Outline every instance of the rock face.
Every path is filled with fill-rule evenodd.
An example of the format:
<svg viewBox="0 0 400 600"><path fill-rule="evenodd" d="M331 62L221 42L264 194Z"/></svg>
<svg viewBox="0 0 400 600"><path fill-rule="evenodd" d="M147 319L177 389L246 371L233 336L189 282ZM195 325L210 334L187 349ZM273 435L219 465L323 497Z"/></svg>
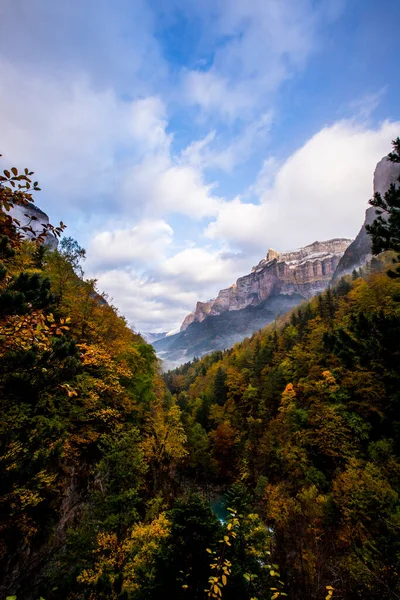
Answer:
<svg viewBox="0 0 400 600"><path fill-rule="evenodd" d="M308 298L324 290L331 279L342 256L350 244L351 240L339 238L323 242L316 242L298 250L280 253L270 249L264 259L252 269L251 273L238 279L231 287L221 290L216 299L206 302L198 302L195 311L187 316L181 325L181 332L194 322L201 322L208 317L222 314L223 312L241 310L249 306L255 306L273 296L280 295L292 295L296 294L304 298Z"/></svg>
<svg viewBox="0 0 400 600"><path fill-rule="evenodd" d="M334 239L326 242L316 242L296 251L279 253L271 248L267 254L249 274L238 279L234 285L219 292L217 298L208 302L198 302L195 311L186 317L179 332L152 343L165 368L172 368L214 350L223 350L232 346L265 326L279 316L290 310L306 299L324 290L328 285L341 257L351 242L347 239Z"/></svg>
<svg viewBox="0 0 400 600"><path fill-rule="evenodd" d="M375 208L371 207L366 210L364 222L356 238L348 247L340 261L334 274L334 280L349 272L362 266L371 259L371 240L366 230L366 225L370 224L375 220L376 216ZM396 183L400 176L400 164L390 162L386 156L377 165L374 173L373 190L374 194L378 192L382 195L386 192L392 183Z"/></svg>
<svg viewBox="0 0 400 600"><path fill-rule="evenodd" d="M45 213L34 204L30 204L27 206L22 206L15 204L10 210L9 214L14 218L18 220L22 227L28 225L33 229L35 233L40 233L45 225L49 225L49 218L46 213ZM45 245L53 250L57 248L58 244L57 238L50 234L46 235ZM32 235L27 232L26 237L32 237Z"/></svg>

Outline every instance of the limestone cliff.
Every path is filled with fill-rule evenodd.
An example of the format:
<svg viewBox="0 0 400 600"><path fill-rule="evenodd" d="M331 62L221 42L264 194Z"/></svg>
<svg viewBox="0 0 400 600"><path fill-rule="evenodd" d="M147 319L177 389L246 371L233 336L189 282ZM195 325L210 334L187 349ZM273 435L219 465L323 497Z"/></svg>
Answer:
<svg viewBox="0 0 400 600"><path fill-rule="evenodd" d="M23 206L16 204L11 208L9 214L19 222L21 226L25 226L29 225L35 233L40 233L43 229L43 227L49 224L49 216L34 204L30 204L27 206ZM58 244L57 238L50 234L46 235L45 245L53 250L57 248ZM27 232L26 237L32 237L32 235Z"/></svg>
<svg viewBox="0 0 400 600"><path fill-rule="evenodd" d="M280 252L270 249L265 258L247 275L240 278L229 288L221 290L216 298L208 302L198 302L195 311L187 316L181 325L181 331L185 330L189 325L195 322L202 322L206 317L219 315L226 311L241 310L249 306L255 306L273 296L280 295L298 295L304 298L308 298L323 291L330 281L342 256L350 244L351 240L341 238L322 242L316 242L298 250L286 252Z"/></svg>
<svg viewBox="0 0 400 600"><path fill-rule="evenodd" d="M371 207L366 210L364 223L355 239L349 246L340 260L334 275L334 280L349 272L360 267L368 261L371 257L371 240L366 230L366 225L371 224L376 217L375 208ZM400 176L400 164L390 162L386 156L377 165L374 173L373 188L373 193L379 193L383 196L392 183L396 183Z"/></svg>

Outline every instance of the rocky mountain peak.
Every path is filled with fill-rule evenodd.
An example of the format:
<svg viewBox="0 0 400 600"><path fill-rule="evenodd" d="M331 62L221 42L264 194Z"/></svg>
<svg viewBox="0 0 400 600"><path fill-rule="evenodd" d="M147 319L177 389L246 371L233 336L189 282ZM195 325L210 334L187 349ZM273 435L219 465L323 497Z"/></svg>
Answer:
<svg viewBox="0 0 400 600"><path fill-rule="evenodd" d="M324 290L330 281L340 259L351 242L349 239L337 238L322 242L317 241L305 247L292 251L280 252L270 249L264 258L256 266L252 268L251 273L240 278L230 287L220 291L217 297L207 302L198 302L195 310L184 319L181 328L182 332L193 323L204 321L208 316L219 315L226 311L242 310L248 306L255 306L274 295L299 295L304 298L308 298Z"/></svg>
<svg viewBox="0 0 400 600"><path fill-rule="evenodd" d="M280 255L279 252L275 251L274 249L270 248L265 258L266 262L271 261L275 259L278 259Z"/></svg>

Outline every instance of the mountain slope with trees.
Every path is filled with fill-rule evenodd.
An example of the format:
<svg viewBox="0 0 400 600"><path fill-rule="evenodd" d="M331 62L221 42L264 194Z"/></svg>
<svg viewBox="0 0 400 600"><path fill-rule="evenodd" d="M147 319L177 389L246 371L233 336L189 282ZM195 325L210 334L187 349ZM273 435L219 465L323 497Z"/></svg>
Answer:
<svg viewBox="0 0 400 600"><path fill-rule="evenodd" d="M378 600L400 597L400 281L398 271L399 207L397 185L373 203L388 214L371 228L374 252L386 251L361 270L339 280L337 284L231 349L208 355L161 376L154 352L99 294L94 281L84 280L80 265L85 253L74 240L65 237L53 253L42 244L48 232L37 232L27 241L23 227L6 210L12 203L30 203L31 172L19 174L15 167L0 177L0 397L1 409L0 458L2 470L0 493L0 596L24 600L117 600L200 599L247 600L307 599ZM60 236L63 226L49 229ZM222 503L223 512L211 508Z"/></svg>

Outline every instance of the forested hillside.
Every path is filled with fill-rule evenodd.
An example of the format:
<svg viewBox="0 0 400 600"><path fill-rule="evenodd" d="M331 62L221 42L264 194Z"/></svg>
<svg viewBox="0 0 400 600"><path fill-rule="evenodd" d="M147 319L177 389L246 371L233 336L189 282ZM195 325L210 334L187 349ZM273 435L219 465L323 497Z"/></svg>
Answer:
<svg viewBox="0 0 400 600"><path fill-rule="evenodd" d="M112 582L106 573L96 582L95 570L90 577L88 569L98 563L98 549L111 550L135 525L137 540L126 542L130 577L135 573L135 548L154 532L156 536L164 529L168 532L169 523L163 513L172 485L176 464L187 452L178 408L166 394L152 347L131 331L124 320L96 291L95 282L82 280L79 262L85 253L72 239L64 238L56 252L49 252L43 244L49 230L60 236L63 227L50 229L37 237L29 224L24 227L9 216L7 209L14 204L29 205L33 184L28 169L20 174L15 168L1 176L0 301L0 358L1 447L0 598L16 593L18 598L37 598L41 592L48 598L115 597L113 589L122 589L122 582ZM151 545L143 559L146 564L153 550ZM148 573L144 573L144 581L152 580Z"/></svg>
<svg viewBox="0 0 400 600"><path fill-rule="evenodd" d="M273 555L283 574L290 598L321 598L326 585L334 586L337 598L390 598L399 593L399 572L400 396L400 280L389 278L383 271L341 280L339 285L294 311L285 321L270 327L223 354L218 352L167 374L166 379L182 410L189 443L189 467L199 482L216 482L234 486L245 499L247 510L255 511L269 527ZM262 593L255 584L255 595Z"/></svg>
<svg viewBox="0 0 400 600"><path fill-rule="evenodd" d="M295 600L334 598L346 600L400 597L400 341L400 279L391 267L394 252L380 255L361 271L341 279L336 286L226 352L216 352L165 375L163 382L153 349L127 327L126 322L82 274L83 249L68 237L51 253L43 244L46 232L26 239L28 233L7 212L9 205L30 203L31 173L12 170L1 176L0 366L1 440L0 597L32 600L173 599L275 600L283 596ZM373 232L376 250L400 250L392 241L397 223L398 193L393 185L385 199L375 198L375 205L395 217L380 221ZM60 236L62 227L50 230Z"/></svg>

